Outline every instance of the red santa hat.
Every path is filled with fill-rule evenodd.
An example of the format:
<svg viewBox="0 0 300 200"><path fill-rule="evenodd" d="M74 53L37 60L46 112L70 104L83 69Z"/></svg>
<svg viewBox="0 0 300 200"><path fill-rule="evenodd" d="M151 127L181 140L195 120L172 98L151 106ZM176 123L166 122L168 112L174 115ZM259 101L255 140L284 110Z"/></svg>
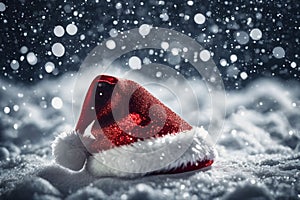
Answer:
<svg viewBox="0 0 300 200"><path fill-rule="evenodd" d="M74 131L60 134L52 144L53 154L57 163L72 170L79 170L85 167L91 173L96 176L132 176L149 174L170 173L180 173L199 169L210 166L213 162L215 156L215 152L208 140L208 134L203 128L193 127L167 107L140 85L133 81L114 77L106 75L100 75L93 80L86 95L78 122Z"/></svg>

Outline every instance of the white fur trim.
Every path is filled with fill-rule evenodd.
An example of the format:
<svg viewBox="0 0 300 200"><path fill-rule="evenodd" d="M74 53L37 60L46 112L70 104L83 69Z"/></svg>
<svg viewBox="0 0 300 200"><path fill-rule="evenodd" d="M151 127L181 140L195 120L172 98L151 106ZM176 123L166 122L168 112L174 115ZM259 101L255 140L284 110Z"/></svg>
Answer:
<svg viewBox="0 0 300 200"><path fill-rule="evenodd" d="M151 172L161 172L168 171L180 167L185 166L189 163L195 163L198 161L213 160L216 155L215 151L209 140L209 134L203 128L193 127L192 130L182 132L175 135L167 135L162 137L147 139L143 141L139 141L129 145L125 145L94 154L88 158L87 164L86 166L88 171L94 175L99 177L108 176L129 177L133 177L147 174Z"/></svg>
<svg viewBox="0 0 300 200"><path fill-rule="evenodd" d="M57 136L52 144L52 153L54 157L56 162L62 166L70 169L78 171L78 170L82 169L87 157L88 152L87 151L78 135L75 131L71 131L69 132L64 132Z"/></svg>

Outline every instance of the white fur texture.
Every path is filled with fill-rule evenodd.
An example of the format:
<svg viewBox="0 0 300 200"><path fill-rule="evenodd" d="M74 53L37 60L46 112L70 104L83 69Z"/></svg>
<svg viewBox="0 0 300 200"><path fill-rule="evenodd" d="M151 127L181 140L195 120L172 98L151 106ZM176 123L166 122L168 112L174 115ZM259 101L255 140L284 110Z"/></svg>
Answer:
<svg viewBox="0 0 300 200"><path fill-rule="evenodd" d="M138 141L132 144L117 147L91 155L90 156L81 140L89 141L92 138L88 137L80 138L78 133L74 131L69 132L65 132L56 137L56 138L52 145L53 154L57 163L64 167L77 171L83 168L86 161L86 169L95 176L100 177L110 176L127 177L132 177L144 175L153 172L161 172L168 171L180 167L185 166L189 163L196 163L197 161L212 160L215 158L215 151L210 143L209 136L207 132L203 128L193 127L193 129L188 131L184 131L175 135L167 135L163 137L153 138L142 141Z"/></svg>
<svg viewBox="0 0 300 200"><path fill-rule="evenodd" d="M78 171L78 170L82 169L86 160L88 153L81 140L75 131L71 131L69 132L64 132L57 136L53 143L52 144L52 153L54 156L56 162L62 166L70 169Z"/></svg>
<svg viewBox="0 0 300 200"><path fill-rule="evenodd" d="M203 128L194 127L192 130L179 133L175 135L167 135L163 137L147 139L143 141L139 141L129 145L125 145L101 152L89 157L87 163L87 170L95 176L101 177L106 176L131 177L139 176L147 174L150 172L162 172L171 170L180 167L185 166L189 163L195 163L198 161L213 160L216 155L215 151L208 139L209 135Z"/></svg>

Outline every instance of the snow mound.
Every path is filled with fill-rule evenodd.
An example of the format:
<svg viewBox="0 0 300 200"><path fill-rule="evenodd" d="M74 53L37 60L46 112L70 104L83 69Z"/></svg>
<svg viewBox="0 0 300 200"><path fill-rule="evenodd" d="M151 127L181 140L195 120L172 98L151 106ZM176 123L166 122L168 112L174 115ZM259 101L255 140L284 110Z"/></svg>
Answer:
<svg viewBox="0 0 300 200"><path fill-rule="evenodd" d="M60 192L47 181L41 178L37 177L32 177L34 178L27 178L17 185L14 190L13 190L7 195L7 199L59 199L61 196Z"/></svg>
<svg viewBox="0 0 300 200"><path fill-rule="evenodd" d="M87 187L86 187L77 191L73 194L69 195L66 199L67 200L87 199L99 199L103 200L107 199L107 195L100 190L96 188L90 187L91 186Z"/></svg>
<svg viewBox="0 0 300 200"><path fill-rule="evenodd" d="M0 131L0 199L85 199L89 198L100 199L208 199L216 198L221 199L294 199L299 198L300 188L300 92L294 83L282 82L274 80L257 80L241 91L227 91L225 123L220 136L215 146L219 155L212 168L205 171L198 171L183 174L148 176L137 179L115 178L95 178L84 170L76 172L63 168L54 164L50 146L55 137L62 132L71 130L76 120L71 111L73 106L75 111L80 110L80 101L72 102L72 92L74 80L67 74L60 79L53 81L45 81L38 85L27 88L6 83L1 80L0 97ZM181 115L194 126L198 120L206 128L209 124L210 103L205 86L202 82L191 81L191 85L195 89L199 103L200 111L195 110L195 105L189 102L190 96L186 93L182 93L181 107L185 110ZM149 87L150 92L159 98L171 108L177 112L177 103L169 92L155 90L155 87ZM86 89L83 85L79 92L74 93L74 99L83 94ZM60 105L51 105L54 97L61 99ZM185 87L175 86L177 91L183 91Z"/></svg>

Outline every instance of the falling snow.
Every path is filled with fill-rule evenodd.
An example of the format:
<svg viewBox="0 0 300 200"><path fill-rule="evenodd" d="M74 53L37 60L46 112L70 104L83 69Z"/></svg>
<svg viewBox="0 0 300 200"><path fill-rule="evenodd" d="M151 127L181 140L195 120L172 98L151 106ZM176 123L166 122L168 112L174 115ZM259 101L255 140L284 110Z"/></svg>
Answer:
<svg viewBox="0 0 300 200"><path fill-rule="evenodd" d="M220 65L224 67L227 66L227 62L226 59L221 59L220 61Z"/></svg>
<svg viewBox="0 0 300 200"><path fill-rule="evenodd" d="M66 30L68 34L72 36L76 34L78 30L77 26L73 24L69 24L68 26L67 24Z"/></svg>
<svg viewBox="0 0 300 200"><path fill-rule="evenodd" d="M162 42L161 44L161 48L165 50L167 50L169 47L169 43L167 42Z"/></svg>
<svg viewBox="0 0 300 200"><path fill-rule="evenodd" d="M272 52L273 52L273 56L278 59L284 58L285 56L285 50L281 47L275 47Z"/></svg>
<svg viewBox="0 0 300 200"><path fill-rule="evenodd" d="M26 46L22 46L20 50L20 51L22 54L26 54L28 52L28 48Z"/></svg>
<svg viewBox="0 0 300 200"><path fill-rule="evenodd" d="M262 33L260 29L256 28L254 29L252 29L250 33L250 37L254 40L260 40L262 37Z"/></svg>
<svg viewBox="0 0 300 200"><path fill-rule="evenodd" d="M4 112L5 114L9 114L10 112L10 108L8 107L4 107Z"/></svg>
<svg viewBox="0 0 300 200"><path fill-rule="evenodd" d="M54 30L54 34L58 37L62 37L64 35L65 31L63 27L59 25L57 26L55 26Z"/></svg>
<svg viewBox="0 0 300 200"><path fill-rule="evenodd" d="M12 60L10 64L11 68L14 70L20 69L19 68L19 62L16 60Z"/></svg>
<svg viewBox="0 0 300 200"><path fill-rule="evenodd" d="M60 43L55 43L54 45L53 43L52 49L51 49L54 55L58 57L62 57L65 53L65 47Z"/></svg>
<svg viewBox="0 0 300 200"><path fill-rule="evenodd" d="M298 65L294 62L292 62L291 65L292 68L296 68L297 66Z"/></svg>
<svg viewBox="0 0 300 200"><path fill-rule="evenodd" d="M231 62L233 63L237 61L238 59L236 55L234 54L233 53L230 57Z"/></svg>
<svg viewBox="0 0 300 200"><path fill-rule="evenodd" d="M59 97L54 97L53 99L52 97L51 103L52 107L56 109L61 109L63 105L63 102L61 98Z"/></svg>
<svg viewBox="0 0 300 200"><path fill-rule="evenodd" d="M150 2L136 2L131 4L121 1L114 2L108 1L106 5L100 5L100 1L96 1L81 3L52 3L41 5L35 3L31 5L25 1L23 6L19 6L0 2L1 21L5 29L1 48L6 50L1 53L3 77L8 80L14 79L18 82L28 81L34 83L41 81L45 78L55 78L69 71L75 72L91 49L106 40L106 45L109 50L115 50L116 44L112 39L121 35L123 31L135 28L139 30L140 35L146 38L154 27L160 27L173 29L183 33L197 41L209 51L212 59L220 69L226 89L240 89L250 81L259 77L279 77L285 80L290 77L299 81L299 68L293 66L298 66L300 56L296 52L300 39L298 38L299 26L295 13L299 4L290 2L285 3L263 2L252 8L251 2L241 5L236 2L224 1L220 3L216 1L201 2L189 0L181 4L174 2L168 3L164 1ZM159 56L160 53L150 55L141 55L141 61L147 56L151 62L167 63L174 66L179 65L181 73L187 75L195 75L193 70L187 64L186 60L180 58L179 53L178 57L167 55ZM249 76L246 82L239 76L235 77L227 76L227 72L234 68L240 71L246 71ZM58 66L53 73L49 73L45 70L35 71L42 68L47 62L51 62ZM166 40L161 47L167 52L172 50L174 46ZM122 66L126 67L126 61L132 55L128 54L121 59ZM31 16L30 9L35 8L40 11ZM12 13L15 9L20 16ZM228 64L224 65L224 58ZM31 68L37 64L38 68ZM236 58L230 56L236 54ZM171 52L176 54L176 50ZM35 57L30 53L34 53ZM288 70L287 66L291 66Z"/></svg>
<svg viewBox="0 0 300 200"><path fill-rule="evenodd" d="M141 69L142 65L141 67L142 63L139 57L135 56L133 56L129 59L128 64L129 65L131 69L135 70L137 69Z"/></svg>
<svg viewBox="0 0 300 200"><path fill-rule="evenodd" d="M194 20L196 24L204 24L206 19L204 15L200 13L199 13L194 16Z"/></svg>
<svg viewBox="0 0 300 200"><path fill-rule="evenodd" d="M4 12L6 9L6 7L4 3L0 2L0 12Z"/></svg>
<svg viewBox="0 0 300 200"><path fill-rule="evenodd" d="M48 73L54 72L53 71L55 67L54 63L50 62L47 62L45 65L45 71Z"/></svg>
<svg viewBox="0 0 300 200"><path fill-rule="evenodd" d="M202 50L200 53L200 59L205 62L209 60L211 56L210 57L210 52L207 50Z"/></svg>
<svg viewBox="0 0 300 200"><path fill-rule="evenodd" d="M107 48L112 50L112 49L116 48L116 43L112 40L108 40L106 43Z"/></svg>
<svg viewBox="0 0 300 200"><path fill-rule="evenodd" d="M242 72L240 75L243 80L247 79L248 75L246 72Z"/></svg>
<svg viewBox="0 0 300 200"><path fill-rule="evenodd" d="M235 38L239 44L244 45L248 43L249 41L249 35L244 31L239 31L235 33Z"/></svg>
<svg viewBox="0 0 300 200"><path fill-rule="evenodd" d="M27 61L30 65L35 65L37 63L37 59L36 55L32 52L29 52L26 57Z"/></svg>
<svg viewBox="0 0 300 200"><path fill-rule="evenodd" d="M110 30L109 33L110 37L116 37L118 35L118 31L114 28Z"/></svg>
<svg viewBox="0 0 300 200"><path fill-rule="evenodd" d="M149 34L151 30L152 26L151 26L147 24L144 24L140 26L139 29L139 33L143 36L145 36Z"/></svg>

